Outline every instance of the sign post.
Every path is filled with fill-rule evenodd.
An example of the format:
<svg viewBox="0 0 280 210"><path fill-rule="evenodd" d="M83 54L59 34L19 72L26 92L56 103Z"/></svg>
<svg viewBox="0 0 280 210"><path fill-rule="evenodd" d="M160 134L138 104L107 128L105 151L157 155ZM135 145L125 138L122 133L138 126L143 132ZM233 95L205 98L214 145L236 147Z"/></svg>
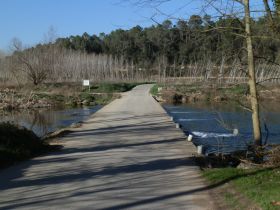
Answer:
<svg viewBox="0 0 280 210"><path fill-rule="evenodd" d="M90 81L88 80L83 80L83 86L88 86L89 90L90 93Z"/></svg>

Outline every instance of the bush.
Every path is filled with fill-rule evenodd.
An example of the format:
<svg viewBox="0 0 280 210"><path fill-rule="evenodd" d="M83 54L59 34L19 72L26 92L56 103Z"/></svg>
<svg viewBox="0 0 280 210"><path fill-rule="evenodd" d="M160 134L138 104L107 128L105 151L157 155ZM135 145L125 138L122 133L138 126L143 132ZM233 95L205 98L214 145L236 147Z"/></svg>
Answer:
<svg viewBox="0 0 280 210"><path fill-rule="evenodd" d="M41 153L47 149L50 146L44 142L31 131L23 127L17 126L12 124L8 122L0 123L0 165L1 167L9 165L14 162L18 161L35 156Z"/></svg>
<svg viewBox="0 0 280 210"><path fill-rule="evenodd" d="M175 93L172 98L174 104L175 103L181 103L182 101L183 96L179 94Z"/></svg>
<svg viewBox="0 0 280 210"><path fill-rule="evenodd" d="M84 92L80 94L79 97L82 101L85 100L89 101L90 102L94 101L95 99L95 97L90 93Z"/></svg>

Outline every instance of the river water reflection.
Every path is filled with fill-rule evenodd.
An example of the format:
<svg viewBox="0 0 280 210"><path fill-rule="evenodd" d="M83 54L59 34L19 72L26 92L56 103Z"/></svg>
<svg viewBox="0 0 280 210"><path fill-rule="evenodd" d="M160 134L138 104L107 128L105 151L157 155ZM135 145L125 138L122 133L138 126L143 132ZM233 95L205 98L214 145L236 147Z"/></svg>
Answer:
<svg viewBox="0 0 280 210"><path fill-rule="evenodd" d="M248 144L252 141L252 132L251 113L241 108L237 105L229 104L218 104L196 103L195 104L179 105L175 105L165 104L164 107L171 117L173 116L175 122L180 123L183 129L186 134L192 134L194 137L193 143L197 145L203 145L206 154L215 153L229 153L235 151L246 149ZM261 112L263 136L263 141L265 141L269 144L280 144L280 105L275 103L276 104L270 104ZM238 129L238 135L236 132Z"/></svg>
<svg viewBox="0 0 280 210"><path fill-rule="evenodd" d="M102 107L100 106L94 106L92 107L66 108L39 109L30 110L32 109L9 112L0 112L0 121L4 122L9 121L18 124L34 131L40 137L45 135L50 132L52 132L61 128L69 126L73 123L78 123L76 122L87 120L90 116L90 115L94 113Z"/></svg>

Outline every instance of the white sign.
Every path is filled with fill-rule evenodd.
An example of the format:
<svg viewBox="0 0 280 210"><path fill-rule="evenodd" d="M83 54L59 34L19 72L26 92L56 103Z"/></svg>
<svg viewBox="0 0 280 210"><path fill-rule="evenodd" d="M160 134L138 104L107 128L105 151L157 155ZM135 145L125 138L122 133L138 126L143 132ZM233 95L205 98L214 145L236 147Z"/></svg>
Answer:
<svg viewBox="0 0 280 210"><path fill-rule="evenodd" d="M90 86L90 81L88 80L83 80L83 86Z"/></svg>

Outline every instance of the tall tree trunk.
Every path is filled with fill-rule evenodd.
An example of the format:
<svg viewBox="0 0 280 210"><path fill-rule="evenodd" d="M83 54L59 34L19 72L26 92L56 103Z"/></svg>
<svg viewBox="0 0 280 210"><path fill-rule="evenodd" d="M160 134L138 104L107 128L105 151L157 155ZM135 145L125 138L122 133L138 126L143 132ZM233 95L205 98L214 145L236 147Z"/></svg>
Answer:
<svg viewBox="0 0 280 210"><path fill-rule="evenodd" d="M261 145L261 132L259 116L259 107L257 93L256 84L255 69L254 58L252 42L251 25L250 10L250 6L249 1L251 0L244 0L245 18L245 25L247 49L248 57L248 75L249 77L248 82L250 90L250 96L252 112L252 118L253 128L254 140L256 145Z"/></svg>

